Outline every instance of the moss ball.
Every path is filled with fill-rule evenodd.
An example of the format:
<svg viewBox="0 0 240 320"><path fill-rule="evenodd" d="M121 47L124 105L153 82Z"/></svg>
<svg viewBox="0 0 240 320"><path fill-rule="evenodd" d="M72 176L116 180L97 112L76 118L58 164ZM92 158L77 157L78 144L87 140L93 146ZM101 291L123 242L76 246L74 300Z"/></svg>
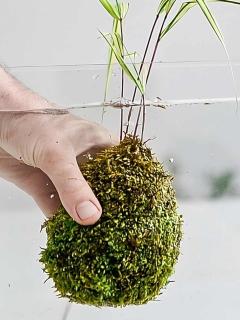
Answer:
<svg viewBox="0 0 240 320"><path fill-rule="evenodd" d="M162 165L153 155L150 149L137 138L128 135L119 145L107 149L101 152L81 165L81 170L102 205L103 210L102 217L94 226L82 226L73 221L63 207L53 217L44 223L48 238L46 248L42 250L40 260L44 266L44 270L53 280L60 297L66 297L72 302L97 306L124 306L132 304L143 304L157 297L168 282L178 258L182 232L182 217L178 214L175 193L171 184L172 178L164 169Z"/></svg>

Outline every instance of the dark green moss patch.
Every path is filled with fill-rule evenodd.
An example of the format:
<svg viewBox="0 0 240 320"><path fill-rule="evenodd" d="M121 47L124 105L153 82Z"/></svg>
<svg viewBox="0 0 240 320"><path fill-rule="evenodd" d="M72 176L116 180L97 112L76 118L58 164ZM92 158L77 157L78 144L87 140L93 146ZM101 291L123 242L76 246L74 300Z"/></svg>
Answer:
<svg viewBox="0 0 240 320"><path fill-rule="evenodd" d="M44 270L54 282L60 297L66 297L73 302L98 306L123 306L131 304L143 304L159 295L162 288L167 285L169 279L179 255L179 249L182 236L182 218L177 212L175 193L171 185L172 177L164 171L163 167L153 156L151 150L141 143L139 139L128 136L118 146L112 147L100 153L81 167L82 172L97 196L103 208L103 213L99 222L93 226L84 227L73 221L63 208L58 211L56 215L45 223L48 239L46 248L41 253L41 261L44 265Z"/></svg>

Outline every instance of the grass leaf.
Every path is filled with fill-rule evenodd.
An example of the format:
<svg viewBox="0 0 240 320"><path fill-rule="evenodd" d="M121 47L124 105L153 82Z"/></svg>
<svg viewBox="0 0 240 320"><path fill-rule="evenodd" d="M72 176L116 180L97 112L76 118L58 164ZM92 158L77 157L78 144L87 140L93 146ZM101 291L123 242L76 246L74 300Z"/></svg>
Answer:
<svg viewBox="0 0 240 320"><path fill-rule="evenodd" d="M110 82L111 78L112 70L112 66L115 60L115 57L113 53L113 50L110 46L109 48L109 56L108 61L107 74L105 88L104 97L104 101L106 101L109 87ZM114 19L113 23L112 34L116 34L115 33L120 31L120 23L118 19Z"/></svg>
<svg viewBox="0 0 240 320"><path fill-rule="evenodd" d="M144 94L144 86L141 81L138 74L134 74L127 64L124 60L119 49L119 37L121 38L120 34L116 34L110 35L112 34L105 35L101 32L100 32L112 50L114 55L116 58L120 66L124 72L135 84L141 93L142 94ZM110 36L111 40L108 39L108 36Z"/></svg>
<svg viewBox="0 0 240 320"><path fill-rule="evenodd" d="M168 12L170 11L173 5L176 1L177 0L161 0L161 1L158 8L157 13L157 15L160 15L161 13Z"/></svg>
<svg viewBox="0 0 240 320"><path fill-rule="evenodd" d="M121 20L120 19L119 11L117 7L118 6L113 5L107 0L99 0L100 2L109 14L115 19Z"/></svg>
<svg viewBox="0 0 240 320"><path fill-rule="evenodd" d="M120 23L126 16L129 9L129 5L128 3L120 2L116 0L116 4L112 4L107 0L99 0L103 6L107 11L113 18L113 22L112 35L120 33ZM105 87L104 97L104 101L106 101L110 82L111 78L112 68L113 62L114 64L115 57L113 53L113 49L109 46L109 55L108 60L107 75ZM120 53L121 51L122 57L124 54L123 45L121 39L118 39L118 48L116 48Z"/></svg>
<svg viewBox="0 0 240 320"><path fill-rule="evenodd" d="M236 1L228 0L211 0L208 2L220 2L232 4L240 5L240 0L234 0Z"/></svg>
<svg viewBox="0 0 240 320"><path fill-rule="evenodd" d="M201 9L203 13L207 19L213 30L219 39L222 43L223 44L224 44L224 40L221 32L218 26L216 21L208 7L206 2L204 1L206 0L196 0L196 1Z"/></svg>
<svg viewBox="0 0 240 320"><path fill-rule="evenodd" d="M181 6L179 10L175 16L170 22L166 28L163 31L161 35L161 38L165 36L178 22L182 19L189 10L198 4L197 0L195 1L184 2ZM220 2L230 4L235 4L240 5L240 0L210 0L207 2L217 3L215 2ZM169 0L162 0L163 5ZM221 41L223 40L221 35ZM220 36L221 33L217 35ZM212 16L213 20L215 19ZM221 31L218 28L219 32ZM211 22L213 22L212 19Z"/></svg>
<svg viewBox="0 0 240 320"><path fill-rule="evenodd" d="M170 0L161 0L161 1L158 7L157 14L158 15L164 12L167 4L169 1Z"/></svg>
<svg viewBox="0 0 240 320"><path fill-rule="evenodd" d="M162 31L160 38L162 38L178 23L185 15L189 10L197 4L196 2L186 2L182 4L179 10L175 16L170 22L166 28Z"/></svg>
<svg viewBox="0 0 240 320"><path fill-rule="evenodd" d="M115 6L118 11L118 13L120 17L120 19L122 19L123 20L126 16L128 12L129 8L129 3L125 3L123 2L119 3L118 0L116 0L116 4Z"/></svg>

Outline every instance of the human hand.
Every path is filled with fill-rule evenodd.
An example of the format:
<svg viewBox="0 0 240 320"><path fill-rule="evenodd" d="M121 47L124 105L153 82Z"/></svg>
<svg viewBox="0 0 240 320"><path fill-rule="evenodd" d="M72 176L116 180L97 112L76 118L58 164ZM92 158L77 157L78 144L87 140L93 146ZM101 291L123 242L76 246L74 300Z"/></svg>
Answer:
<svg viewBox="0 0 240 320"><path fill-rule="evenodd" d="M100 218L102 210L99 202L81 173L77 163L83 159L82 156L87 153L94 153L100 150L116 143L106 129L99 125L74 116L70 114L56 115L44 114L7 112L0 115L0 176L5 179L13 183L21 189L28 193L36 202L43 212L50 218L60 205L62 203L65 208L72 218L77 222L84 225L94 224Z"/></svg>

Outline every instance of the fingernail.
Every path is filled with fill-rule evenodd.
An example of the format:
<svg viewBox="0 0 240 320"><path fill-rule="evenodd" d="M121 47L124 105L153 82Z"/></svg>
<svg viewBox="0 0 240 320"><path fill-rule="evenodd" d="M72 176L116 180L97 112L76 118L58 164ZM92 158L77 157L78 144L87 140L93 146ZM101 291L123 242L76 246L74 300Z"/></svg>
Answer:
<svg viewBox="0 0 240 320"><path fill-rule="evenodd" d="M99 216L100 214L100 213L97 207L90 201L85 201L81 203L76 207L77 214L81 220L85 220L91 217L95 216Z"/></svg>

